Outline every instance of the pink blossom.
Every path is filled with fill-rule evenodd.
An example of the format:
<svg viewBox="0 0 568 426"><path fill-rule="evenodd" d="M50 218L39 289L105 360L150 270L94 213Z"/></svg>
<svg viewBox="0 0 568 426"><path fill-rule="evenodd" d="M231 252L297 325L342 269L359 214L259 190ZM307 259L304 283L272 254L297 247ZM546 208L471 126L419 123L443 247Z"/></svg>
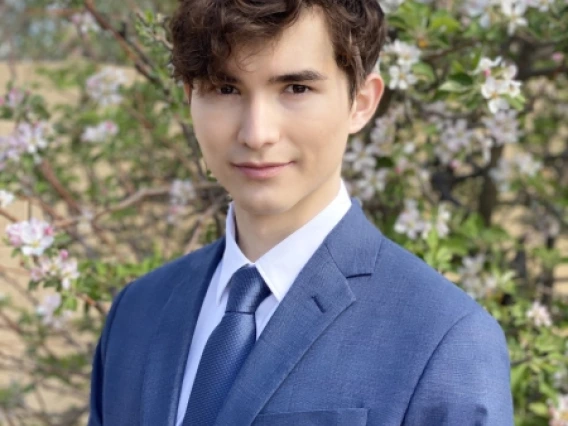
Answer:
<svg viewBox="0 0 568 426"><path fill-rule="evenodd" d="M64 310L60 315L56 315L55 312L60 306L62 302L61 294L56 293L55 294L47 295L44 299L43 303L37 306L36 311L37 315L40 316L44 325L52 327L56 329L61 329L65 323L72 315L72 311Z"/></svg>
<svg viewBox="0 0 568 426"><path fill-rule="evenodd" d="M26 148L22 141L14 135L10 135L8 136L0 136L0 170L3 170L8 162L19 162L21 155L26 152Z"/></svg>
<svg viewBox="0 0 568 426"><path fill-rule="evenodd" d="M86 82L88 93L90 97L103 107L116 105L121 103L123 99L119 92L121 86L123 86L126 82L126 75L120 70L108 67L106 67L100 72L90 77Z"/></svg>
<svg viewBox="0 0 568 426"><path fill-rule="evenodd" d="M6 227L6 232L8 236L9 242L11 245L17 248L21 246L23 242L21 235L24 224L23 222L17 222Z"/></svg>
<svg viewBox="0 0 568 426"><path fill-rule="evenodd" d="M67 290L71 287L71 282L79 277L77 260L73 258L67 259L68 254L60 252L60 256L54 259L54 264L57 271L58 278L60 278L63 289Z"/></svg>
<svg viewBox="0 0 568 426"><path fill-rule="evenodd" d="M50 280L56 280L60 281L63 289L68 290L71 286L71 282L79 277L78 266L77 260L73 258L69 258L69 253L65 250L61 250L57 256L51 259L43 256L38 260L38 266L37 266L31 270L31 277L33 281Z"/></svg>
<svg viewBox="0 0 568 426"><path fill-rule="evenodd" d="M15 88L11 89L7 96L7 103L9 107L13 108L17 108L23 101L25 97L25 92L19 89Z"/></svg>
<svg viewBox="0 0 568 426"><path fill-rule="evenodd" d="M565 55L561 52L556 52L552 54L552 60L557 63L560 64L564 59Z"/></svg>
<svg viewBox="0 0 568 426"><path fill-rule="evenodd" d="M8 225L6 231L11 245L20 249L25 256L41 256L47 248L51 246L54 240L53 236L54 232L53 228L48 223L33 218L30 220Z"/></svg>
<svg viewBox="0 0 568 426"><path fill-rule="evenodd" d="M104 142L110 138L118 133L118 127L113 121L107 120L100 123L99 125L86 127L81 137L82 141L88 142L99 143Z"/></svg>
<svg viewBox="0 0 568 426"><path fill-rule="evenodd" d="M61 295L57 293L49 295L46 295L42 304L38 305L36 308L36 313L41 316L52 316L55 310L60 306L61 302Z"/></svg>

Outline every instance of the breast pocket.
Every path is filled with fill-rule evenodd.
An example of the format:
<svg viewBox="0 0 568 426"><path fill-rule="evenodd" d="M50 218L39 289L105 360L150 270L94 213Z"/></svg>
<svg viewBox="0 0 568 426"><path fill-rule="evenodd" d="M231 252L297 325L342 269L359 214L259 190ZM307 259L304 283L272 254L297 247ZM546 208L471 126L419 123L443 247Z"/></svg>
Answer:
<svg viewBox="0 0 568 426"><path fill-rule="evenodd" d="M326 410L293 412L271 413L258 415L252 426L363 426L367 424L367 420L368 408L347 408L345 409Z"/></svg>

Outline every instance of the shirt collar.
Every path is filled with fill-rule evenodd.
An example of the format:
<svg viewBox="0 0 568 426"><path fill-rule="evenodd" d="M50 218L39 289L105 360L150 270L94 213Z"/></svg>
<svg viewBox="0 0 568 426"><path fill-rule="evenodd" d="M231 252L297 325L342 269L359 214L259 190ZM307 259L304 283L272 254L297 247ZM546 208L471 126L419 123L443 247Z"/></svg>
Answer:
<svg viewBox="0 0 568 426"><path fill-rule="evenodd" d="M351 206L351 200L344 183L342 179L339 192L332 202L310 221L272 248L255 262L251 262L241 251L235 239L236 229L233 202L230 203L226 221L225 249L221 263L221 268L216 293L216 302L219 304L233 274L244 265L251 264L255 265L278 302L282 300L302 269L329 233L348 211Z"/></svg>

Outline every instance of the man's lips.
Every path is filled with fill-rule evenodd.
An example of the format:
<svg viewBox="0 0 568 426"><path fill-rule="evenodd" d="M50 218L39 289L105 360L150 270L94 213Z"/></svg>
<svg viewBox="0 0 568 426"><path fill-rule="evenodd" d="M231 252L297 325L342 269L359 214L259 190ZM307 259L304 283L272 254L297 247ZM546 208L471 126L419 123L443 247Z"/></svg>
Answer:
<svg viewBox="0 0 568 426"><path fill-rule="evenodd" d="M267 179L275 176L292 164L294 162L281 163L270 162L262 163L245 162L243 163L237 163L233 165L246 176L253 179Z"/></svg>

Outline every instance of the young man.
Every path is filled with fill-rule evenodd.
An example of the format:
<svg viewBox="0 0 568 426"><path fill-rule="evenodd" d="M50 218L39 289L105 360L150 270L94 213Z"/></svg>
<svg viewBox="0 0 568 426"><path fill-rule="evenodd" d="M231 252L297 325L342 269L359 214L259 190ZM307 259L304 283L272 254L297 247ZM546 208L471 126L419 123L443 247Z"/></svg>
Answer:
<svg viewBox="0 0 568 426"><path fill-rule="evenodd" d="M224 238L162 267L126 287L114 301L94 359L90 425L201 426L357 425L390 426L482 425L505 426L513 425L507 346L500 327L477 303L423 262L382 235L349 197L341 179L342 158L349 135L358 131L372 118L383 92L383 79L373 71L385 34L382 10L374 0L183 0L173 23L175 69L185 84L196 135L208 167L232 197Z"/></svg>

